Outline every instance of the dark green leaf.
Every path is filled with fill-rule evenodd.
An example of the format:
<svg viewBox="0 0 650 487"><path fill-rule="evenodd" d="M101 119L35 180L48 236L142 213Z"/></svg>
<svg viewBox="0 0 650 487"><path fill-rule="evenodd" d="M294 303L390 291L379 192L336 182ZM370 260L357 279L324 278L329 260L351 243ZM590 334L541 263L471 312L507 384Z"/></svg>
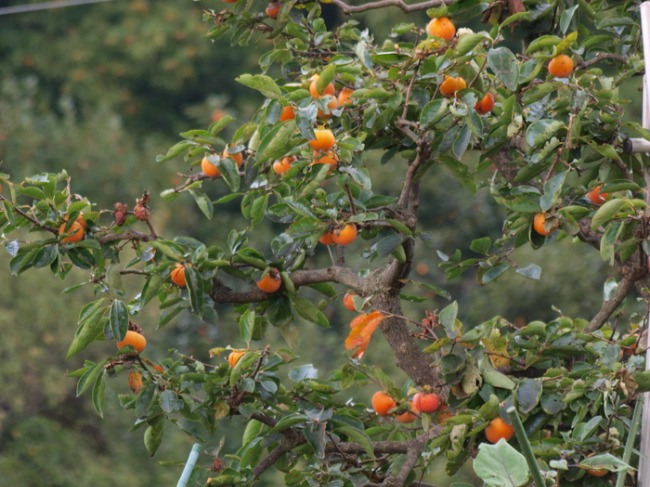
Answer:
<svg viewBox="0 0 650 487"><path fill-rule="evenodd" d="M103 415L103 408L105 401L105 394L107 371L104 369L102 369L102 373L98 376L96 381L95 381L92 393L92 402L95 409L101 418Z"/></svg>
<svg viewBox="0 0 650 487"><path fill-rule="evenodd" d="M203 281L197 271L193 268L189 266L186 266L185 271L185 275L189 292L190 304L194 314L201 318L203 316L204 298L204 288Z"/></svg>
<svg viewBox="0 0 650 487"><path fill-rule="evenodd" d="M213 215L213 206L212 202L204 192L194 189L189 191L192 197L193 197L199 208L208 219L211 219Z"/></svg>
<svg viewBox="0 0 650 487"><path fill-rule="evenodd" d="M526 415L532 411L539 403L542 393L542 384L540 380L526 378L521 381L518 386L516 392L517 403L519 407L519 411L523 414Z"/></svg>
<svg viewBox="0 0 650 487"><path fill-rule="evenodd" d="M124 339L129 325L129 314L126 306L121 300L114 300L110 309L110 325L111 331L115 340L120 341Z"/></svg>
<svg viewBox="0 0 650 487"><path fill-rule="evenodd" d="M499 48L490 49L488 53L488 65L490 68L501 81L508 90L515 91L517 87L519 79L519 63L515 55L506 47L497 47Z"/></svg>
<svg viewBox="0 0 650 487"><path fill-rule="evenodd" d="M330 324L326 316L322 313L320 309L313 304L312 301L298 296L293 296L292 299L293 304L296 311L301 317L322 327L329 328Z"/></svg>

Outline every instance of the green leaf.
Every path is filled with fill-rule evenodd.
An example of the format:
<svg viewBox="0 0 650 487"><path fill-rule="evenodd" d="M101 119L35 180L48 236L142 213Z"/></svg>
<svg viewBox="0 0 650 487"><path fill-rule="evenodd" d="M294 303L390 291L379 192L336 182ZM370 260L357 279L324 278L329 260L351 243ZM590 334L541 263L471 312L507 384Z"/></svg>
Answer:
<svg viewBox="0 0 650 487"><path fill-rule="evenodd" d="M190 148L196 146L195 142L187 141L181 141L176 144L169 149L166 155L160 155L156 156L156 162L163 162L174 158Z"/></svg>
<svg viewBox="0 0 650 487"><path fill-rule="evenodd" d="M629 471L634 470L633 467L624 462L617 457L609 453L603 453L586 458L580 462L579 466L597 469L604 469L615 472L624 471Z"/></svg>
<svg viewBox="0 0 650 487"><path fill-rule="evenodd" d="M236 162L232 158L228 157L219 159L218 166L222 177L231 190L233 192L237 192L240 186L241 180L239 168ZM201 209L209 219L212 215L211 201L209 204L205 200L197 201L197 203ZM200 206L204 204L205 209Z"/></svg>
<svg viewBox="0 0 650 487"><path fill-rule="evenodd" d="M482 442L479 446L479 452L472 465L475 473L484 481L486 486L503 487L520 487L528 483L530 472L525 457L503 439L501 439L494 445L490 445Z"/></svg>
<svg viewBox="0 0 650 487"><path fill-rule="evenodd" d="M245 311L242 315L239 320L239 324L240 336L243 341L248 344L252 339L256 316L255 311L249 309Z"/></svg>
<svg viewBox="0 0 650 487"><path fill-rule="evenodd" d="M452 151L455 156L458 160L461 160L469 144L471 137L472 132L469 125L464 124L461 129L455 138L452 145Z"/></svg>
<svg viewBox="0 0 650 487"><path fill-rule="evenodd" d="M458 311L458 305L457 301L453 301L453 302L446 306L439 314L439 318L440 322L446 330L449 336L456 336L457 332L456 323Z"/></svg>
<svg viewBox="0 0 650 487"><path fill-rule="evenodd" d="M155 273L150 276L145 283L142 290L140 294L139 305L140 308L144 307L152 298L156 296L162 287L166 280L161 274Z"/></svg>
<svg viewBox="0 0 650 487"><path fill-rule="evenodd" d="M502 263L490 267L485 270L483 268L479 268L478 278L480 284L484 285L496 279L506 272L510 268L510 264L506 263Z"/></svg>
<svg viewBox="0 0 650 487"><path fill-rule="evenodd" d="M560 121L551 119L542 119L534 122L527 128L525 137L527 145L531 148L533 148L540 144L545 143L559 130L565 127L564 123Z"/></svg>
<svg viewBox="0 0 650 487"><path fill-rule="evenodd" d="M530 413L538 404L540 400L542 392L542 385L541 380L525 378L519 384L516 393L517 403L519 406L519 411L524 414Z"/></svg>
<svg viewBox="0 0 650 487"><path fill-rule="evenodd" d="M468 53L474 49L477 45L484 41L490 39L483 33L469 33L459 37L456 47L456 56L462 56Z"/></svg>
<svg viewBox="0 0 650 487"><path fill-rule="evenodd" d="M400 221L395 219L391 219L390 218L386 219L387 224L388 223L400 233L403 235L408 236L413 236L413 232L411 230L407 225Z"/></svg>
<svg viewBox="0 0 650 487"><path fill-rule="evenodd" d="M526 54L529 54L535 51L554 47L563 41L560 37L553 35L544 35L537 38L531 42L526 50Z"/></svg>
<svg viewBox="0 0 650 487"><path fill-rule="evenodd" d="M92 393L92 402L95 409L99 416L103 418L103 408L105 401L105 396L106 382L107 372L104 368L102 372L98 377L94 385Z"/></svg>
<svg viewBox="0 0 650 487"><path fill-rule="evenodd" d="M257 226L263 219L267 209L269 197L269 193L265 193L254 200L251 206L250 218L252 226Z"/></svg>
<svg viewBox="0 0 650 487"><path fill-rule="evenodd" d="M279 420L276 424L268 433L268 435L278 432L283 431L289 428L298 424L310 422L310 418L303 414L291 414L286 416Z"/></svg>
<svg viewBox="0 0 650 487"><path fill-rule="evenodd" d="M267 98L279 98L282 96L282 92L273 79L268 76L260 74L256 75L246 74L242 74L234 80L248 87L256 90L263 94Z"/></svg>
<svg viewBox="0 0 650 487"><path fill-rule="evenodd" d="M600 253L603 260L613 266L616 250L616 243L620 232L622 228L622 222L615 222L614 224L608 225L600 241Z"/></svg>
<svg viewBox="0 0 650 487"><path fill-rule="evenodd" d="M129 313L125 304L120 300L114 300L111 306L109 319L111 331L115 340L120 341L124 339L129 325Z"/></svg>
<svg viewBox="0 0 650 487"><path fill-rule="evenodd" d="M293 304L296 311L301 317L322 327L326 328L330 327L329 321L325 315L321 312L319 308L314 305L311 300L306 299L298 296L293 296L292 299Z"/></svg>
<svg viewBox="0 0 650 487"><path fill-rule="evenodd" d="M193 268L189 266L186 266L185 271L185 275L189 292L190 304L194 314L201 318L203 315L203 308L205 304L203 281L197 271Z"/></svg>
<svg viewBox="0 0 650 487"><path fill-rule="evenodd" d="M509 91L515 91L518 85L519 77L519 63L515 55L506 46L488 50L488 65L495 74Z"/></svg>
<svg viewBox="0 0 650 487"><path fill-rule="evenodd" d="M81 310L79 321L79 325L76 331L65 358L69 358L85 348L102 334L106 320L105 315L107 311L105 304L105 298L101 298L87 305Z"/></svg>
<svg viewBox="0 0 650 487"><path fill-rule="evenodd" d="M614 147L608 144L597 144L596 142L587 140L587 143L593 150L605 157L609 159L617 160L618 161L622 161L618 152Z"/></svg>
<svg viewBox="0 0 650 487"><path fill-rule="evenodd" d="M84 393L91 385L94 385L98 378L104 370L106 362L102 362L95 364L91 362L87 362L88 365L84 368L86 371L79 379L77 383L76 390L76 396L78 397Z"/></svg>
<svg viewBox="0 0 650 487"><path fill-rule="evenodd" d="M487 359L481 361L480 366L481 373L485 382L495 387L510 390L514 390L516 386L516 383L506 375L494 369Z"/></svg>
<svg viewBox="0 0 650 487"><path fill-rule="evenodd" d="M262 164L270 160L274 160L284 156L297 144L291 141L291 137L297 128L293 121L289 121L275 126L262 138L256 157L257 164Z"/></svg>
<svg viewBox="0 0 650 487"><path fill-rule="evenodd" d="M488 255L492 244L492 241L490 237L484 237L477 239L473 240L470 244L470 249L475 252L484 255Z"/></svg>
<svg viewBox="0 0 650 487"><path fill-rule="evenodd" d="M154 456L161 443L163 435L163 431L164 423L162 420L157 420L154 425L149 425L146 430L144 436L144 443L147 450L150 456Z"/></svg>
<svg viewBox="0 0 650 487"><path fill-rule="evenodd" d="M548 211L559 200L565 179L569 171L564 171L557 174L547 181L544 186L544 193L540 199L540 207L542 211Z"/></svg>
<svg viewBox="0 0 650 487"><path fill-rule="evenodd" d="M195 189L189 191L191 195L194 199L200 209L206 217L207 219L211 219L213 215L213 203L205 193Z"/></svg>
<svg viewBox="0 0 650 487"><path fill-rule="evenodd" d="M596 230L606 223L610 221L615 217L619 210L623 208L626 204L626 199L611 199L613 200L606 201L598 210L592 219L591 226L592 230Z"/></svg>
<svg viewBox="0 0 650 487"><path fill-rule="evenodd" d="M422 127L431 127L445 116L448 112L448 108L449 102L447 98L441 98L428 103L422 110L419 122Z"/></svg>
<svg viewBox="0 0 650 487"><path fill-rule="evenodd" d="M402 244L403 240L402 235L393 233L384 237L379 240L372 246L372 250L376 252L379 257L385 257L391 254L395 248Z"/></svg>
<svg viewBox="0 0 650 487"><path fill-rule="evenodd" d="M41 268L49 266L59 257L58 246L54 245L50 245L41 248L36 254L33 261L34 268Z"/></svg>

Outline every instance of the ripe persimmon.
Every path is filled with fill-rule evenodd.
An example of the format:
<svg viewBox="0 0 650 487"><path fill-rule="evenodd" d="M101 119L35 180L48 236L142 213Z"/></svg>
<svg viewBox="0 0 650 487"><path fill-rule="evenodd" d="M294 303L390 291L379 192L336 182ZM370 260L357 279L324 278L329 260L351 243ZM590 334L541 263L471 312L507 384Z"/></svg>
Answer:
<svg viewBox="0 0 650 487"><path fill-rule="evenodd" d="M295 112L292 106L288 105L282 108L279 118L280 121L286 121L294 119L296 118Z"/></svg>
<svg viewBox="0 0 650 487"><path fill-rule="evenodd" d="M277 2L272 2L269 2L265 10L266 15L270 17L271 18L276 19L279 13L280 9L280 4Z"/></svg>
<svg viewBox="0 0 650 487"><path fill-rule="evenodd" d="M332 238L337 245L346 246L350 244L356 239L358 232L356 225L353 223L348 223L342 227L336 228L332 233Z"/></svg>
<svg viewBox="0 0 650 487"><path fill-rule="evenodd" d="M371 397L371 404L373 409L378 415L383 416L387 416L390 410L396 407L397 405L395 401L391 396L386 393L382 391L378 391Z"/></svg>
<svg viewBox="0 0 650 487"><path fill-rule="evenodd" d="M338 155L333 151L328 151L323 154L322 155L321 151L316 151L312 160L312 165L321 164L327 164L331 165L330 170L334 170L338 164Z"/></svg>
<svg viewBox="0 0 650 487"><path fill-rule="evenodd" d="M129 345L133 347L139 354L146 348L146 339L142 334L132 330L127 330L126 334L123 340L117 342L117 348L120 349Z"/></svg>
<svg viewBox="0 0 650 487"><path fill-rule="evenodd" d="M438 410L440 406L440 398L437 394L433 393L422 393L420 392L415 394L412 400L412 408L415 412L428 413L432 413Z"/></svg>
<svg viewBox="0 0 650 487"><path fill-rule="evenodd" d="M415 421L419 418L418 417L413 411L412 405L413 404L409 403L409 410L408 410L403 413L396 415L396 420L401 423L410 423Z"/></svg>
<svg viewBox="0 0 650 487"><path fill-rule="evenodd" d="M439 17L431 19L431 20L426 27L427 34L431 37L438 37L443 39L448 42L453 38L456 32L456 28L453 22L447 17Z"/></svg>
<svg viewBox="0 0 650 487"><path fill-rule="evenodd" d="M179 287L186 287L187 283L185 275L185 267L182 263L177 263L174 269L170 273L170 279L173 283Z"/></svg>
<svg viewBox="0 0 650 487"><path fill-rule="evenodd" d="M346 292L343 298L343 303L344 307L350 311L357 311L354 304L354 297L357 296L356 293L349 291L347 292Z"/></svg>
<svg viewBox="0 0 650 487"><path fill-rule="evenodd" d="M223 151L222 156L224 158L228 158L232 159L236 163L238 167L242 165L243 163L243 153L241 152L230 154L228 150L228 147L225 147Z"/></svg>
<svg viewBox="0 0 650 487"><path fill-rule="evenodd" d="M325 245L334 245L335 243L334 239L333 238L333 232L329 231L325 233L319 238L319 242ZM649 257L649 261L650 263L650 259Z"/></svg>
<svg viewBox="0 0 650 487"><path fill-rule="evenodd" d="M288 171L291 167L293 162L297 159L295 156L287 156L275 161L272 166L274 172L279 175L283 174Z"/></svg>
<svg viewBox="0 0 650 487"><path fill-rule="evenodd" d="M317 99L323 96L329 95L330 96L334 96L336 91L333 83L331 82L326 85L320 93L317 86L319 81L320 77L319 75L314 75L310 84L309 89L310 93L312 97Z"/></svg>
<svg viewBox="0 0 650 487"><path fill-rule="evenodd" d="M601 193L601 185L598 185L586 194L587 198L595 205L600 206L608 199L609 195L608 193Z"/></svg>
<svg viewBox="0 0 650 487"><path fill-rule="evenodd" d="M282 280L279 272L276 268L271 268L268 272L264 273L261 279L257 281L257 287L261 290L266 293L273 293L279 290L282 284Z"/></svg>
<svg viewBox="0 0 650 487"><path fill-rule="evenodd" d="M540 212L535 215L533 223L533 227L536 232L542 236L546 236L553 232L551 230L546 228L545 224L546 222L546 216L544 212Z"/></svg>
<svg viewBox="0 0 650 487"><path fill-rule="evenodd" d="M128 384L130 388L134 394L138 394L141 389L143 385L143 378L141 373L135 370L131 370L128 375Z"/></svg>
<svg viewBox="0 0 650 487"><path fill-rule="evenodd" d="M328 129L315 129L314 134L315 138L308 141L313 150L317 150L328 151L334 146L336 141L334 135L332 131Z"/></svg>
<svg viewBox="0 0 650 487"><path fill-rule="evenodd" d="M560 54L551 59L548 65L548 72L553 76L559 78L566 78L572 73L574 66L572 59L566 54Z"/></svg>
<svg viewBox="0 0 650 487"><path fill-rule="evenodd" d="M231 368L234 368L237 363L243 355L245 355L247 351L245 350L234 350L228 355L227 360Z"/></svg>
<svg viewBox="0 0 650 487"><path fill-rule="evenodd" d="M602 477L608 474L610 472L606 469L604 468L600 469L590 468L586 470L588 475L590 476L597 477Z"/></svg>
<svg viewBox="0 0 650 487"><path fill-rule="evenodd" d="M331 112L339 107L339 102L337 98L333 97L331 97L331 99L327 104L328 111L326 112L319 108L318 107L317 113L317 117L320 118L331 118L332 114Z"/></svg>
<svg viewBox="0 0 650 487"><path fill-rule="evenodd" d="M337 99L340 106L347 105L352 103L352 100L350 98L354 91L353 89L347 87L343 87L340 92Z"/></svg>
<svg viewBox="0 0 650 487"><path fill-rule="evenodd" d="M85 232L84 227L80 224L78 220L76 220L70 224L66 222L61 224L58 231L59 235L68 235L62 238L61 242L66 243L75 243L80 241L84 238Z"/></svg>
<svg viewBox="0 0 650 487"><path fill-rule="evenodd" d="M451 97L455 95L457 91L466 88L466 82L462 77L458 77L446 76L442 83L440 85L440 92L446 97Z"/></svg>
<svg viewBox="0 0 650 487"><path fill-rule="evenodd" d="M488 92L483 98L476 103L474 107L477 112L482 115L489 113L493 108L495 104L494 96Z"/></svg>
<svg viewBox="0 0 650 487"><path fill-rule="evenodd" d="M201 164L201 171L206 175L211 178L215 178L220 176L220 172L217 166L213 164L209 161L208 155L203 157Z"/></svg>
<svg viewBox="0 0 650 487"><path fill-rule="evenodd" d="M489 424L484 431L486 439L491 443L496 443L502 438L508 441L511 439L514 434L514 427L509 424L500 417L495 417Z"/></svg>

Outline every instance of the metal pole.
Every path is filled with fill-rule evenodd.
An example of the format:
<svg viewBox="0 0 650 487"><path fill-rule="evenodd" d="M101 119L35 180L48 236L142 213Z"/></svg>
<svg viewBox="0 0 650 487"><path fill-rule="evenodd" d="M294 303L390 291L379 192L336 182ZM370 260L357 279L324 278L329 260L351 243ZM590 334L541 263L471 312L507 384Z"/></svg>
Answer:
<svg viewBox="0 0 650 487"><path fill-rule="evenodd" d="M0 8L0 16L19 13L24 13L36 11L53 9L58 8L76 6L111 1L113 0L60 0L62 1L46 2Z"/></svg>
<svg viewBox="0 0 650 487"><path fill-rule="evenodd" d="M645 73L643 81L643 109L642 124L645 129L650 128L650 76L648 72L650 69L650 2L645 1L640 6L642 37L644 55ZM641 423L642 424L639 451L639 459L638 482L638 487L650 487L650 464L648 457L650 450L650 401L647 395L649 393L644 393L643 409ZM650 369L650 348L646 352L646 370ZM647 331L650 324L650 312L646 317L645 327Z"/></svg>

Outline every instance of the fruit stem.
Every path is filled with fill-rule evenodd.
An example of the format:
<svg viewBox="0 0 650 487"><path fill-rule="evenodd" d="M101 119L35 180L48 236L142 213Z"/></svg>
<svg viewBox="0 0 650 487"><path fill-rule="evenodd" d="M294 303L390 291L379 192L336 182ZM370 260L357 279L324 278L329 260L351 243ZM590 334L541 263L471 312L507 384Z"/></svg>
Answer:
<svg viewBox="0 0 650 487"><path fill-rule="evenodd" d="M195 443L191 450L184 468L176 487L186 487L192 472L196 463L198 459L201 446L199 443Z"/></svg>
<svg viewBox="0 0 650 487"><path fill-rule="evenodd" d="M634 412L624 450L621 460L629 465L639 427L641 423L644 399L645 394L639 394L636 403ZM617 471L617 480L615 486L618 487L623 487L629 470L625 469Z"/></svg>
<svg viewBox="0 0 650 487"><path fill-rule="evenodd" d="M537 487L545 487L545 482L541 471L533 452L522 422L514 406L510 406L507 411L515 431L516 436L521 449L521 452L526 459L534 481Z"/></svg>

